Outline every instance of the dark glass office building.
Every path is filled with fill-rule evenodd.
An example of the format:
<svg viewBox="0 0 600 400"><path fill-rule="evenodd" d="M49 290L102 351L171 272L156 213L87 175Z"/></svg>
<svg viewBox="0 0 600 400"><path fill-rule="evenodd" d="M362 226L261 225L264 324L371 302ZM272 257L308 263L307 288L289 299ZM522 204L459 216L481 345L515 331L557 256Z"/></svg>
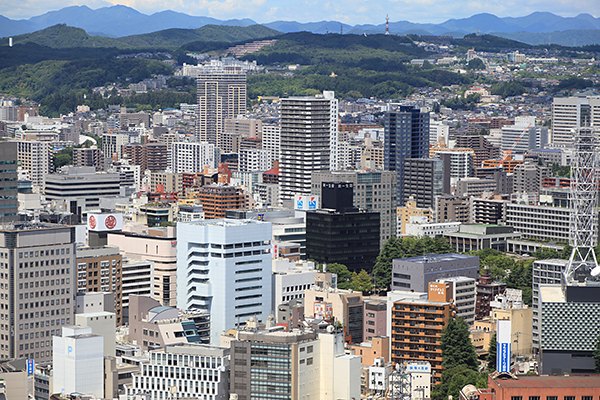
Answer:
<svg viewBox="0 0 600 400"><path fill-rule="evenodd" d="M429 127L430 117L429 112L422 112L421 109L410 106L400 106L398 110L386 113L384 123L385 134L384 143L384 166L385 170L397 172L397 183L398 193L397 197L398 205L402 205L402 199L403 167L404 159L411 158L429 158Z"/></svg>

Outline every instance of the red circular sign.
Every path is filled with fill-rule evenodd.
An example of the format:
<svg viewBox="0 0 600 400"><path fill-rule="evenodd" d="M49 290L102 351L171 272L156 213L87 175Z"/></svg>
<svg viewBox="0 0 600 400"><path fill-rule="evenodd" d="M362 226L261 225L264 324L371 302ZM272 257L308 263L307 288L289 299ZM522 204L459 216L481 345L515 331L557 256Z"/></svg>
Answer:
<svg viewBox="0 0 600 400"><path fill-rule="evenodd" d="M89 217L89 225L91 229L95 229L97 224L97 222L95 216L93 216L93 215Z"/></svg>
<svg viewBox="0 0 600 400"><path fill-rule="evenodd" d="M107 216L104 222L105 225L107 229L112 229L116 227L117 222L116 218L112 215L108 215L110 216Z"/></svg>

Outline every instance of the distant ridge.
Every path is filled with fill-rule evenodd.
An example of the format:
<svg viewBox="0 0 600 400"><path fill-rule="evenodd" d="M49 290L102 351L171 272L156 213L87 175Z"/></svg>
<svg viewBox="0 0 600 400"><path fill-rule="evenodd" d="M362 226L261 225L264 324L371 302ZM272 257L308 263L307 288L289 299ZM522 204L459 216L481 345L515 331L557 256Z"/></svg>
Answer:
<svg viewBox="0 0 600 400"><path fill-rule="evenodd" d="M246 27L230 26L206 25L197 29L168 29L147 34L135 35L118 38L111 38L94 35L90 35L80 28L71 27L64 24L59 24L31 33L14 36L13 41L14 45L32 43L53 48L76 48L87 47L124 49L133 48L174 48L195 42L212 42L235 43L280 35L280 32L261 25L255 25ZM0 46L7 46L8 42L0 43Z"/></svg>
<svg viewBox="0 0 600 400"><path fill-rule="evenodd" d="M235 19L224 21L209 17L192 16L182 13L168 10L148 15L126 6L116 5L93 10L86 6L73 6L50 12L25 20L12 20L0 15L0 38L35 32L59 24L64 24L82 29L97 36L104 36L114 38L146 34L173 29L193 30L209 25L220 25L246 27L257 24L252 19ZM421 34L462 36L472 33L492 34L532 44L543 44L544 40L568 46L578 46L599 43L597 31L600 31L600 18L596 18L589 14L580 14L574 17L563 17L547 12L536 12L522 17L498 17L492 14L483 13L460 19L451 19L439 24L415 23L408 21L390 21L390 33L395 34L420 33ZM385 24L374 25L370 24L352 26L336 21L325 21L305 23L293 21L274 21L263 25L274 30L285 33L305 31L322 34L329 33L352 33L356 34L385 32ZM574 33L558 33L580 31L585 33L578 39Z"/></svg>

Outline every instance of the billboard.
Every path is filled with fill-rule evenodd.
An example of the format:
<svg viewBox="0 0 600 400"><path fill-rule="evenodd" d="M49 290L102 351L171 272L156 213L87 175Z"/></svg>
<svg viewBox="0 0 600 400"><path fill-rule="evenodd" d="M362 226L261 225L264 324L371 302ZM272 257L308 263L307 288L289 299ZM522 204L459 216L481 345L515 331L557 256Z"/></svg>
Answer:
<svg viewBox="0 0 600 400"><path fill-rule="evenodd" d="M295 198L294 208L297 210L314 210L318 209L319 197L317 196L312 196L296 195Z"/></svg>
<svg viewBox="0 0 600 400"><path fill-rule="evenodd" d="M119 213L112 213L108 214L88 214L88 218L87 225L89 231L117 231L122 230L123 226L123 214Z"/></svg>
<svg viewBox="0 0 600 400"><path fill-rule="evenodd" d="M497 320L496 341L496 370L499 372L510 372L511 362L511 320Z"/></svg>

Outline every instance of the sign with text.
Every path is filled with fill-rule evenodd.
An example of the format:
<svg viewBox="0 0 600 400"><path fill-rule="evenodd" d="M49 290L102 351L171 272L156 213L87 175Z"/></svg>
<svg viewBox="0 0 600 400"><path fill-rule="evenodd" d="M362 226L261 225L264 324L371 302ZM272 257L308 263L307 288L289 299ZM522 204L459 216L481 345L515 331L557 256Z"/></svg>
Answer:
<svg viewBox="0 0 600 400"><path fill-rule="evenodd" d="M498 320L497 325L496 338L497 336L496 349L496 370L499 372L510 372L511 362L511 320Z"/></svg>

